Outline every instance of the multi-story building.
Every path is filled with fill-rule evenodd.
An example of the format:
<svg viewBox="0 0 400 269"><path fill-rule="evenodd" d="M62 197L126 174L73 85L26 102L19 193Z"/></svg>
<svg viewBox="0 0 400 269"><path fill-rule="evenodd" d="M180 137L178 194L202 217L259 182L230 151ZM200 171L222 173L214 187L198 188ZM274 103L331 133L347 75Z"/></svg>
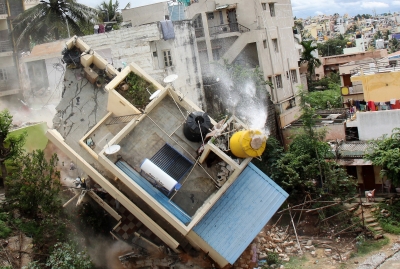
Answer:
<svg viewBox="0 0 400 269"><path fill-rule="evenodd" d="M273 88L268 88L280 117L281 126L285 126L295 119L295 115L299 115L295 97L300 85L300 75L298 69L299 52L296 48L293 33L294 20L290 0L280 0L273 2L255 0L251 1L237 1L233 4L228 1L212 1L198 0L191 3L182 3L185 13L185 18L192 20L196 35L196 40L203 78L216 76L212 63L217 62L223 63L225 59L229 63L238 63L252 68L259 67L263 74L265 80L269 80L273 84ZM166 15L164 11L164 16L155 17L150 15L146 20L141 19L140 24L149 23L155 20L164 20ZM134 11L122 10L124 19L135 21L135 17L130 15ZM137 8L137 13L140 8L144 10L147 6ZM163 10L167 11L165 5Z"/></svg>
<svg viewBox="0 0 400 269"><path fill-rule="evenodd" d="M0 0L0 97L19 93L21 90L18 65L18 56L16 48L14 46L14 38L12 34L10 34L12 29L12 22L21 12L38 4L40 0Z"/></svg>
<svg viewBox="0 0 400 269"><path fill-rule="evenodd" d="M65 43L69 51L77 51L81 56L79 61L85 77L80 76L81 72L67 68L65 72L65 92L57 110L53 129L48 129L47 137L76 164L77 175L87 178L87 193L119 222L112 232L115 237L130 243L136 232L154 244L167 246L173 252L200 255L201 251L222 268L235 262L286 199L289 195L251 163L252 157L263 153L267 141L255 132L249 133L250 142L258 138L262 146L252 145L236 155L227 154L227 140L218 134L210 134L210 124L224 132L224 137L236 130L247 130L246 124L233 116L224 124L216 122L171 84L164 87L137 65L132 63L119 72L80 38L73 38ZM139 87L145 91L151 89L145 103L139 107L124 97L130 92L120 87L128 84L132 75L146 84ZM93 82L100 76L106 76L112 80L102 90ZM234 153L235 144L233 135L228 147ZM213 138L208 141L202 139L208 132ZM188 125L193 117L193 126ZM131 223L125 225L125 219ZM99 71L104 70L103 75Z"/></svg>

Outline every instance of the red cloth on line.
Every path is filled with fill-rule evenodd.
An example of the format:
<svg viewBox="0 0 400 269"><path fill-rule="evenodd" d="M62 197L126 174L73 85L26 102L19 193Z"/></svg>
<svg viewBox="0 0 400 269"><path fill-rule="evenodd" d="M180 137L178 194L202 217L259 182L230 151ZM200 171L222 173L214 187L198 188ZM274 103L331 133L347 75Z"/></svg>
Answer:
<svg viewBox="0 0 400 269"><path fill-rule="evenodd" d="M400 109L400 100L396 100L396 103L395 104L391 104L391 109Z"/></svg>
<svg viewBox="0 0 400 269"><path fill-rule="evenodd" d="M370 111L376 111L375 103L372 101L368 101L368 106Z"/></svg>

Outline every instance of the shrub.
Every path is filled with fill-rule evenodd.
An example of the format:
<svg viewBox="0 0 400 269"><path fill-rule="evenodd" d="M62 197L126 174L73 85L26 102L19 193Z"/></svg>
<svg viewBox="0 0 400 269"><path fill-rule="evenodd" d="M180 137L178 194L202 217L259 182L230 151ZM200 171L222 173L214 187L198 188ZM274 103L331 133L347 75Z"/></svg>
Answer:
<svg viewBox="0 0 400 269"><path fill-rule="evenodd" d="M266 258L267 262L269 265L276 264L279 262L279 257L277 253L270 252L266 254L268 255L267 256Z"/></svg>

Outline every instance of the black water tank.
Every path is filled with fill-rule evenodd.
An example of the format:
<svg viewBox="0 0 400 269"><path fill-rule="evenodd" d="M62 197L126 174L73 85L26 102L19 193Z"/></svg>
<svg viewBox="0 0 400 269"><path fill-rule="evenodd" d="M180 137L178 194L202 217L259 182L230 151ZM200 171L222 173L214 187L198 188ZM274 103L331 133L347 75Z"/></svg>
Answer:
<svg viewBox="0 0 400 269"><path fill-rule="evenodd" d="M187 118L185 123L183 129L184 134L187 139L193 142L201 142L202 140L202 135L204 140L206 134L210 132L210 129L212 126L210 119L207 113L199 111L195 111L197 112L192 112Z"/></svg>

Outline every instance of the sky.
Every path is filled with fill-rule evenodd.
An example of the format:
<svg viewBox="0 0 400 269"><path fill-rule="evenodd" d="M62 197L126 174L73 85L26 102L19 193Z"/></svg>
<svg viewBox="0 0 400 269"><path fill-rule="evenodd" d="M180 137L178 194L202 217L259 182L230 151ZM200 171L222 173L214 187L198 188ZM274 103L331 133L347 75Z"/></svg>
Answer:
<svg viewBox="0 0 400 269"><path fill-rule="evenodd" d="M321 15L322 14L331 15L335 13L342 15L346 13L350 15L363 14L372 14L376 11L376 14L395 12L400 11L400 0L367 0L363 1L355 0L291 0L294 16L301 18L305 18L309 16ZM130 1L131 4L131 8L144 5L166 1L164 0L119 0L120 8L124 8ZM103 0L77 0L81 3L93 7L97 7Z"/></svg>

